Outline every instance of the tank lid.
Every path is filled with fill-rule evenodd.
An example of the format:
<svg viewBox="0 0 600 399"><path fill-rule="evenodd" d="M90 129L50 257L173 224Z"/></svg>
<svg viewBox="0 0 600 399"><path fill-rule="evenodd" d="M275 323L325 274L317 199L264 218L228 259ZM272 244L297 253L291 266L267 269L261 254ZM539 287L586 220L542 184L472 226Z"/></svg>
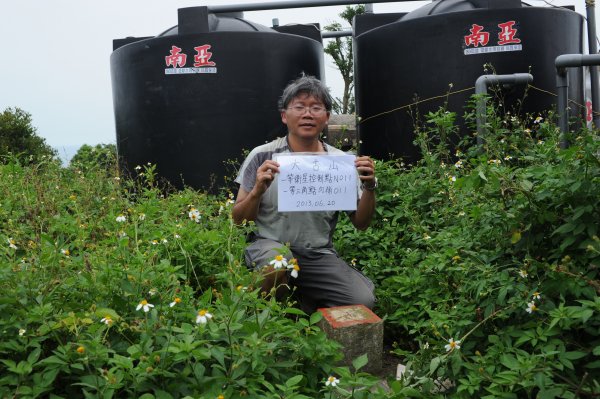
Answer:
<svg viewBox="0 0 600 399"><path fill-rule="evenodd" d="M477 9L491 9L514 8L519 8L523 5L520 0L436 0L431 3L424 6L407 14L399 20L402 21L434 15L453 12L467 11Z"/></svg>
<svg viewBox="0 0 600 399"><path fill-rule="evenodd" d="M243 12L233 12L214 14L209 12L206 6L188 7L178 9L178 25L170 28L157 36L163 36L205 33L212 32L236 31L245 32L250 31L275 32L275 31L263 25L259 24L243 19Z"/></svg>

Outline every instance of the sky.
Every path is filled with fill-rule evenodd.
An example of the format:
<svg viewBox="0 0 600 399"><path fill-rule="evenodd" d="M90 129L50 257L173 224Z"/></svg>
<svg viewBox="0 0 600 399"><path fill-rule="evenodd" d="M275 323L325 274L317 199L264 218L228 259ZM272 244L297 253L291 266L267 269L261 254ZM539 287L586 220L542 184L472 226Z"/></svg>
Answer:
<svg viewBox="0 0 600 399"><path fill-rule="evenodd" d="M253 3L268 3L270 0L214 0L210 1L166 0L106 0L100 1L70 0L1 0L0 6L0 112L9 107L18 107L30 113L38 135L57 150L62 157L73 155L77 148L83 144L93 145L115 143L116 139L111 87L109 58L112 51L112 40L116 38L154 36L177 24L177 8L196 6ZM280 25L295 23L319 23L323 26L340 19L338 15L346 7L342 6L245 12L245 19L271 27L273 18L278 18ZM409 12L426 4L430 1L408 1L373 4L374 12ZM326 56L325 79L334 96L340 97L343 87L339 73ZM575 5L577 12L586 15L584 0L553 0L553 5ZM530 5L545 6L543 1L526 1Z"/></svg>

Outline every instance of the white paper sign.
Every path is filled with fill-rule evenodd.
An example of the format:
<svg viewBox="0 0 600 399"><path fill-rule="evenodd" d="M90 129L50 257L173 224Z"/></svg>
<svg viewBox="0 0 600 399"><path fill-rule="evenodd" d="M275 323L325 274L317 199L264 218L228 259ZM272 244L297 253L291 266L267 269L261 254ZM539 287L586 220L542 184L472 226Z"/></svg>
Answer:
<svg viewBox="0 0 600 399"><path fill-rule="evenodd" d="M357 186L357 172L354 164L355 156L343 154L337 155L318 155L278 154L276 160L280 165L278 179L278 212L312 211L356 210L358 197Z"/></svg>

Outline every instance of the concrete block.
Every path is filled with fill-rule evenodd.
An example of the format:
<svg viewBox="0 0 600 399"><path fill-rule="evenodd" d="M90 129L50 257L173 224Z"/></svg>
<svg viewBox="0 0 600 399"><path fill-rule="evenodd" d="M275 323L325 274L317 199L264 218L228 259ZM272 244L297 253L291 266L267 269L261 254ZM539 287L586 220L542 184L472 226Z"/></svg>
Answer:
<svg viewBox="0 0 600 399"><path fill-rule="evenodd" d="M323 318L320 322L320 328L327 334L329 338L334 340L341 344L343 348L344 357L342 365L351 366L354 359L366 353L368 357L368 364L360 370L374 374L380 372L382 365L383 337L383 321L369 309L363 305L350 305L328 308L321 308L317 310L322 313Z"/></svg>

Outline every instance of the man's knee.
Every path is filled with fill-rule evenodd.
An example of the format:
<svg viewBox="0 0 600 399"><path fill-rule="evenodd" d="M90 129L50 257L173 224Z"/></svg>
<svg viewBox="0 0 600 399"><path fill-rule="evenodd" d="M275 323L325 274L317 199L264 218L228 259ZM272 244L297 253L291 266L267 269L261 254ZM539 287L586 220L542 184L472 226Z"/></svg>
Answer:
<svg viewBox="0 0 600 399"><path fill-rule="evenodd" d="M370 309L374 307L376 299L375 298L374 293L372 290L365 286L363 289L359 290L355 293L355 298L356 304L361 304L365 306Z"/></svg>

